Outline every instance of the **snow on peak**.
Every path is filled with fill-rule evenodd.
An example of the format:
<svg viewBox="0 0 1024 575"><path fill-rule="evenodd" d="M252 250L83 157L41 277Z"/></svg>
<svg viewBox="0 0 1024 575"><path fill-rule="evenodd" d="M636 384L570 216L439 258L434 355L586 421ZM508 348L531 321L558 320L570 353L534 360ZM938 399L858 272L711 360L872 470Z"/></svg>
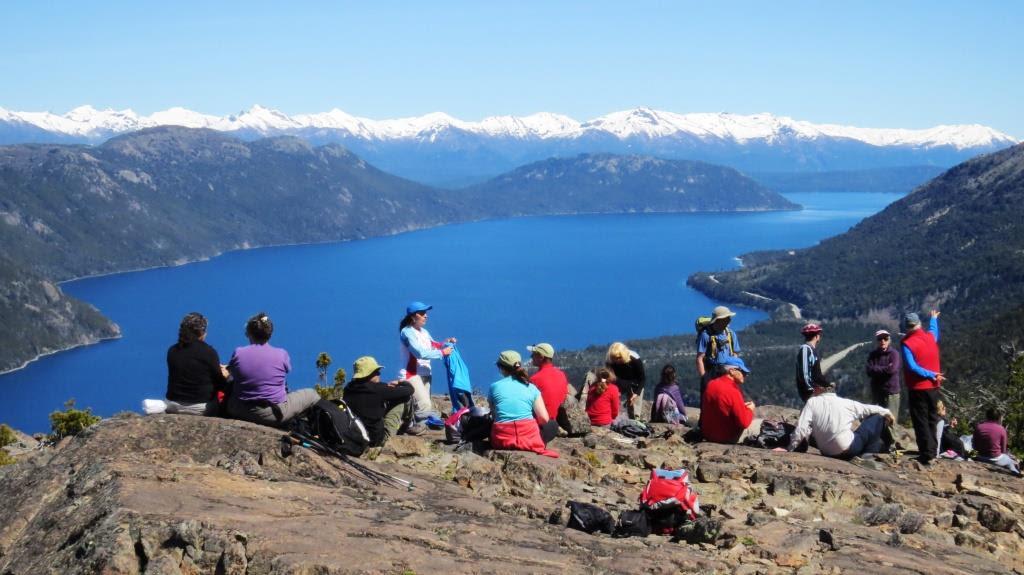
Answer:
<svg viewBox="0 0 1024 575"><path fill-rule="evenodd" d="M581 123L567 116L544 112L523 116L492 116L477 122L463 121L441 112L406 118L375 120L354 116L336 108L327 112L289 116L280 111L255 104L248 110L224 117L202 114L178 106L146 116L139 116L131 110L100 110L88 105L78 107L63 115L46 112L15 112L0 108L0 122L27 122L47 131L92 139L159 125L173 125L229 131L246 130L265 135L298 134L311 130L335 130L360 139L391 140L415 139L431 141L453 129L483 137L522 139L574 138L590 133L606 134L622 139L696 138L700 140L718 140L742 144L753 141L770 144L795 139L846 138L878 146L900 146L923 147L951 146L960 149L997 146L1018 143L1014 138L988 127L979 125L943 125L921 130L864 128L831 124L815 124L769 113L743 115L724 112L679 114L643 107L615 112Z"/></svg>
<svg viewBox="0 0 1024 575"><path fill-rule="evenodd" d="M172 108L152 114L147 119L151 125L164 125L181 126L191 128L212 128L217 126L222 120L220 117L198 113L181 107L172 107Z"/></svg>

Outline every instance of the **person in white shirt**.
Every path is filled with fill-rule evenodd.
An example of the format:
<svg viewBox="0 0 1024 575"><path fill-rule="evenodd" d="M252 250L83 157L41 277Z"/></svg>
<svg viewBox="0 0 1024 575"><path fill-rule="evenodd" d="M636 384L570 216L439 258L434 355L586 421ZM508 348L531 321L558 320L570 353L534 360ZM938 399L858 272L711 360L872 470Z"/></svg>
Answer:
<svg viewBox="0 0 1024 575"><path fill-rule="evenodd" d="M820 452L827 456L847 459L869 453L881 453L887 451L887 442L883 437L886 426L892 424L893 417L889 410L880 406L865 404L836 396L833 387L814 384L813 394L804 405L787 451L793 451L812 435ZM852 424L856 421L861 421L855 432Z"/></svg>

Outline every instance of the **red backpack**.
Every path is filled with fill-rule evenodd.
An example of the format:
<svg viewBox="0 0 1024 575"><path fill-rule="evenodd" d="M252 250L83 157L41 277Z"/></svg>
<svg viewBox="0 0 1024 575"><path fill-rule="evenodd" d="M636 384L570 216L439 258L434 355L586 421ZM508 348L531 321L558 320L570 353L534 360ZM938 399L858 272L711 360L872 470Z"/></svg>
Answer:
<svg viewBox="0 0 1024 575"><path fill-rule="evenodd" d="M691 488L688 472L683 469L675 470L653 469L649 480L641 493L640 500L642 508L652 512L675 510L684 511L689 520L695 520L700 512L697 493Z"/></svg>

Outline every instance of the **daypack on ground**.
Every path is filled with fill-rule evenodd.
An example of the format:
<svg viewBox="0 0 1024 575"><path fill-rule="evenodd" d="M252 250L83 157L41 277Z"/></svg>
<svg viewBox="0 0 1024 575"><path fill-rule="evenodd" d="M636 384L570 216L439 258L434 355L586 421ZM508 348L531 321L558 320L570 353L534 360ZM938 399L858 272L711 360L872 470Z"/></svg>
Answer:
<svg viewBox="0 0 1024 575"><path fill-rule="evenodd" d="M469 413L470 407L463 407L450 415L445 421L445 435L446 443L451 444L459 444L462 440L462 432L461 419L463 415Z"/></svg>
<svg viewBox="0 0 1024 575"><path fill-rule="evenodd" d="M457 427L457 431L460 437L459 444L473 443L489 439L493 422L493 415L487 410L478 406L475 406L460 415Z"/></svg>
<svg viewBox="0 0 1024 575"><path fill-rule="evenodd" d="M645 424L639 421L624 418L617 420L611 424L610 429L627 437L632 438L650 437L653 434L651 428Z"/></svg>
<svg viewBox="0 0 1024 575"><path fill-rule="evenodd" d="M626 510L621 512L613 534L616 538L637 536L646 538L651 532L647 511L642 510Z"/></svg>
<svg viewBox="0 0 1024 575"><path fill-rule="evenodd" d="M611 515L605 510L595 505L587 503L572 501L568 501L566 504L570 511L570 516L567 523L567 527L585 532L589 534L599 531L611 535L614 524Z"/></svg>
<svg viewBox="0 0 1024 575"><path fill-rule="evenodd" d="M678 525L687 520L695 520L700 511L697 493L691 488L688 472L682 469L678 470L652 469L651 476L640 496L641 510L647 510L652 532L659 533L672 533Z"/></svg>
<svg viewBox="0 0 1024 575"><path fill-rule="evenodd" d="M751 437L744 441L745 445L766 449L773 449L779 447L787 448L790 442L791 436L795 429L794 425L782 421L766 420L762 422L761 430L756 437Z"/></svg>
<svg viewBox="0 0 1024 575"><path fill-rule="evenodd" d="M321 399L293 421L293 429L298 432L316 437L322 443L328 447L347 455L358 457L366 451L370 441L364 425L342 400L330 401Z"/></svg>

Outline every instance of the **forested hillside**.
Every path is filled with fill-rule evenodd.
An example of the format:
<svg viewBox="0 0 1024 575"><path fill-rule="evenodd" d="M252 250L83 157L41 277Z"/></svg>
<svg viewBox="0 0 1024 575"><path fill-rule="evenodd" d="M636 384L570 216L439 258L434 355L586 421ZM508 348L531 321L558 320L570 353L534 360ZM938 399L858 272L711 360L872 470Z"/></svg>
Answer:
<svg viewBox="0 0 1024 575"><path fill-rule="evenodd" d="M952 388L999 384L1005 380L1006 359L1000 346L1020 343L1024 337L1024 208L1024 146L978 157L955 167L873 217L868 218L847 232L808 249L755 254L744 258L745 267L734 271L694 275L688 283L718 298L771 309L788 309L787 302L795 305L805 317L893 321L906 311L942 310L942 343L944 370L949 374Z"/></svg>

